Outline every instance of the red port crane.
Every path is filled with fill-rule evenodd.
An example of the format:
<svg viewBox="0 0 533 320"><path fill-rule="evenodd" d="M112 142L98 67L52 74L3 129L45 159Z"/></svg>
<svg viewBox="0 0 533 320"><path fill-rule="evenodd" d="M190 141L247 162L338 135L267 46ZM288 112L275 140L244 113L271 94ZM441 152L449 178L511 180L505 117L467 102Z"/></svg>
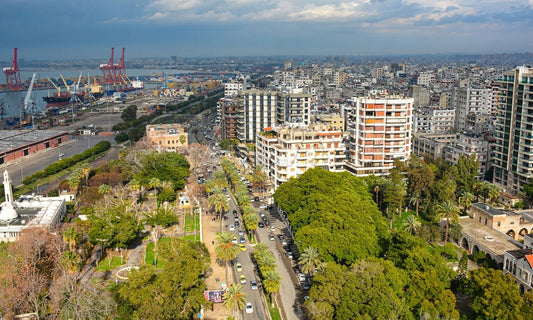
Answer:
<svg viewBox="0 0 533 320"><path fill-rule="evenodd" d="M102 70L103 74L103 83L106 84L112 84L114 85L116 77L114 73L114 61L113 63L114 57L114 48L112 48L111 53L111 57L108 62L107 64L102 64L98 67Z"/></svg>
<svg viewBox="0 0 533 320"><path fill-rule="evenodd" d="M8 87L9 90L18 90L22 88L20 69L18 68L17 59L17 48L14 48L14 58L12 66L3 68L3 72L5 73L6 77L6 83Z"/></svg>
<svg viewBox="0 0 533 320"><path fill-rule="evenodd" d="M107 85L112 85L114 90L123 91L129 89L128 86L126 71L124 60L125 52L125 48L122 49L122 54L121 58L118 63L119 64L114 64L114 48L112 48L111 53L111 57L107 64L101 64L99 68L103 71L103 83Z"/></svg>

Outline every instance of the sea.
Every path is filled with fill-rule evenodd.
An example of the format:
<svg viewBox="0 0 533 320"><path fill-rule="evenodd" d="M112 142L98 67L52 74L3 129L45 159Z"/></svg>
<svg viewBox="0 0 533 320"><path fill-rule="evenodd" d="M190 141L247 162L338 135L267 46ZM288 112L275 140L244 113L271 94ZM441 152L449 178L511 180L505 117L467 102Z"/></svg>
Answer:
<svg viewBox="0 0 533 320"><path fill-rule="evenodd" d="M33 77L33 73L36 73L36 79L45 79L49 78L56 79L60 78L60 73L66 79L77 79L82 71L82 77L86 77L102 76L102 71L97 69L87 70L62 69L60 70L47 70L33 71L21 70L21 78L22 82ZM4 115L0 115L5 118L17 117L21 115L27 91L14 91L10 92L0 92L0 105L4 105ZM30 98L34 103L34 111L41 111L46 109L46 102L43 101L43 97L51 95L57 90L53 88L51 89L33 89ZM161 69L127 69L128 78L135 80L138 76L140 80L152 76L160 77L162 72ZM168 72L171 75L176 75L192 73L194 71L184 70L173 70ZM145 84L145 88L150 88L160 86L156 84ZM67 90L63 86L61 90Z"/></svg>

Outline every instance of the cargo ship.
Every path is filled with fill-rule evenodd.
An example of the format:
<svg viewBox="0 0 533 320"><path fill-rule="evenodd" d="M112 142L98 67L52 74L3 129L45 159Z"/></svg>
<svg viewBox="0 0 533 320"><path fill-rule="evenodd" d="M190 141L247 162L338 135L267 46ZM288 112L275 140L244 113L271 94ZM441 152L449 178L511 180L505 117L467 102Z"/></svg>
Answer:
<svg viewBox="0 0 533 320"><path fill-rule="evenodd" d="M72 102L76 103L89 101L89 95L82 91L75 94L68 92L63 92L55 93L51 96L43 97L43 101L47 102L46 108L56 107L60 107L69 105ZM101 98L105 92L91 92L90 94L95 100Z"/></svg>
<svg viewBox="0 0 533 320"><path fill-rule="evenodd" d="M104 95L104 91L102 86L98 84L98 83L86 86L85 91L69 92L71 91L61 91L61 88L56 85L50 80L55 87L58 90L51 95L42 98L47 104L47 108L59 107L63 107L68 105L72 102L73 103L80 103L99 99Z"/></svg>

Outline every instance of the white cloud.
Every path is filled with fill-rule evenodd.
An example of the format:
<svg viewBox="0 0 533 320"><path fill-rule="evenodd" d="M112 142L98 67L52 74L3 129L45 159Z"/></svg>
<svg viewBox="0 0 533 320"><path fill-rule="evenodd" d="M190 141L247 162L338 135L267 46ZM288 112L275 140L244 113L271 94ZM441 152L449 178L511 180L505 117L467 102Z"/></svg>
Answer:
<svg viewBox="0 0 533 320"><path fill-rule="evenodd" d="M153 21L172 22L177 21L181 22L194 20L195 22L238 21L244 23L248 21L303 22L330 22L349 23L356 26L380 25L385 21L393 26L453 24L463 21L482 22L502 14L512 15L523 14L523 8L533 7L533 0L509 0L504 2L500 0L379 0L269 0L155 0L145 7L147 14L145 18Z"/></svg>

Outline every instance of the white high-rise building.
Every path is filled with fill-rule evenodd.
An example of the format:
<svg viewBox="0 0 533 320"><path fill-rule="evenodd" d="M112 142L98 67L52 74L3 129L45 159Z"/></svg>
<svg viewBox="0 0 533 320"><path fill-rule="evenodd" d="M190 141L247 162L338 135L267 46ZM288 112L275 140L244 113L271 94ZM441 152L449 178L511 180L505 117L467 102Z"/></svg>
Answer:
<svg viewBox="0 0 533 320"><path fill-rule="evenodd" d="M375 97L355 98L353 107L348 111L347 130L349 137L347 144L347 155L346 168L357 175L364 176L373 174L380 175L387 175L392 168L395 159L405 160L409 158L411 151L412 138L413 104L414 99L399 97L387 96L383 97Z"/></svg>
<svg viewBox="0 0 533 320"><path fill-rule="evenodd" d="M477 129L467 125L468 114L482 114L489 115L492 109L492 88L486 88L460 87L454 87L452 93L452 105L455 109L455 128L459 131L473 131Z"/></svg>
<svg viewBox="0 0 533 320"><path fill-rule="evenodd" d="M273 180L275 188L289 179L297 177L302 174L310 168L321 167L327 170L337 172L344 171L345 159L345 145L343 141L342 131L333 129L326 125L317 125L319 124L308 127L296 127L286 126L270 128L257 134L256 147L256 163L263 166Z"/></svg>

